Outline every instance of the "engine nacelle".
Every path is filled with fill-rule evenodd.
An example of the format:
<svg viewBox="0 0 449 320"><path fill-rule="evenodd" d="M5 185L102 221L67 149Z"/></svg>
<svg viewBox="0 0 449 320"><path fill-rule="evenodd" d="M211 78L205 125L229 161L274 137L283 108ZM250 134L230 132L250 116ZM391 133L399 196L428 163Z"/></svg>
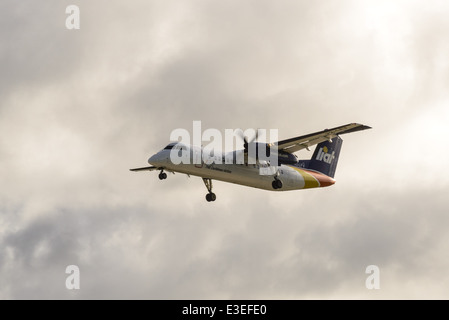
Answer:
<svg viewBox="0 0 449 320"><path fill-rule="evenodd" d="M278 153L278 164L296 164L298 161L297 156L291 153L285 152L286 151L281 151L279 152Z"/></svg>
<svg viewBox="0 0 449 320"><path fill-rule="evenodd" d="M296 164L298 161L296 155L283 151L278 151L276 147L270 148L270 144L264 143L255 142L251 143L245 144L245 151L248 152L248 156L254 158L262 160L268 160L272 156L277 157L278 161L278 165L285 164Z"/></svg>

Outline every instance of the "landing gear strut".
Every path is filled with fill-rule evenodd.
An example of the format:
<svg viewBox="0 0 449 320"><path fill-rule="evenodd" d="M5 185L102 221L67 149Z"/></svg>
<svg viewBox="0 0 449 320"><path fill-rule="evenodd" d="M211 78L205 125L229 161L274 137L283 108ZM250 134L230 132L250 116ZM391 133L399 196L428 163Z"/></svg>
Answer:
<svg viewBox="0 0 449 320"><path fill-rule="evenodd" d="M203 178L203 181L209 193L207 194L206 195L206 200L209 202L214 201L216 200L216 196L212 191L212 180L209 178Z"/></svg>
<svg viewBox="0 0 449 320"><path fill-rule="evenodd" d="M167 174L161 170L161 171L158 177L159 177L160 180L163 180L167 178Z"/></svg>

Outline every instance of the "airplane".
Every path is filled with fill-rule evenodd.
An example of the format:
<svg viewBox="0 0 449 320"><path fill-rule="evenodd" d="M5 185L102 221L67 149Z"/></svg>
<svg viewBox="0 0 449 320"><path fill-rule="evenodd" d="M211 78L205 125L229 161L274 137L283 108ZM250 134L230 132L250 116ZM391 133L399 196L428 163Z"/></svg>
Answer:
<svg viewBox="0 0 449 320"><path fill-rule="evenodd" d="M165 171L173 173L176 172L201 177L207 189L206 199L209 203L217 199L212 190L212 180L222 181L262 189L274 191L287 191L332 186L335 182L334 177L343 140L340 135L372 128L355 122L345 125L301 136L275 142L270 144L257 142L257 136L249 141L246 136L241 137L244 142L244 149L216 155L212 158L221 160L229 157L236 159L239 151L244 153L244 161L228 163L201 160L200 163L186 163L174 164L170 156L172 152L186 152L192 160L194 155L202 154L203 147L184 144L177 142L170 143L166 147L149 158L148 162L151 166L129 169L134 172L145 171L160 171L158 179L163 180L167 178ZM269 161L258 159L249 162L248 153L249 147L264 148L268 151L269 147L274 147L277 153L277 165L273 166ZM311 158L306 160L299 160L294 153L307 148L317 145ZM261 174L262 168L265 173Z"/></svg>

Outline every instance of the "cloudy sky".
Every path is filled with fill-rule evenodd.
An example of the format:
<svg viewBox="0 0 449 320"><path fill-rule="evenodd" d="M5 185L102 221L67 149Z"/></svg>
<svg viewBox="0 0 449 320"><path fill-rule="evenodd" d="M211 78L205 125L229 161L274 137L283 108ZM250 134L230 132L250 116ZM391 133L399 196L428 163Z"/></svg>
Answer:
<svg viewBox="0 0 449 320"><path fill-rule="evenodd" d="M449 215L447 210L449 185L447 138L449 134L449 5L446 0L232 1L146 1L91 0L1 1L0 10L0 299L445 299L449 298ZM337 183L329 188L277 193L217 182L213 185L218 200L209 204L204 198L206 190L200 178L176 174L161 182L155 173L131 173L127 169L146 165L147 158L168 143L173 128L191 129L193 120L201 120L203 128L278 128L280 140L353 122L373 126L372 130L346 135L336 175ZM66 29L66 6L79 5L81 22L79 31ZM380 268L380 290L367 290L365 268L371 264ZM81 290L66 290L67 265L79 266ZM302 150L297 156L309 159L312 153Z"/></svg>

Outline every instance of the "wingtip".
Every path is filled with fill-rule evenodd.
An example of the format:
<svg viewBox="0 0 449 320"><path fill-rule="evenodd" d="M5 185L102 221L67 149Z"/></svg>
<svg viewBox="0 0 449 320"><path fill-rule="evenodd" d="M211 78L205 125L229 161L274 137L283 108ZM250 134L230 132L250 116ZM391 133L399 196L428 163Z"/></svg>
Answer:
<svg viewBox="0 0 449 320"><path fill-rule="evenodd" d="M363 127L365 129L370 129L373 127L366 125L365 125L361 123L353 123L350 125L360 126L358 127Z"/></svg>
<svg viewBox="0 0 449 320"><path fill-rule="evenodd" d="M360 123L352 123L348 126L351 126L352 128L345 130L337 134L339 135L344 134L351 133L364 130L371 129L372 129L371 127Z"/></svg>
<svg viewBox="0 0 449 320"><path fill-rule="evenodd" d="M367 125L362 125L364 124L361 125L364 130L368 129L372 129L372 127Z"/></svg>

